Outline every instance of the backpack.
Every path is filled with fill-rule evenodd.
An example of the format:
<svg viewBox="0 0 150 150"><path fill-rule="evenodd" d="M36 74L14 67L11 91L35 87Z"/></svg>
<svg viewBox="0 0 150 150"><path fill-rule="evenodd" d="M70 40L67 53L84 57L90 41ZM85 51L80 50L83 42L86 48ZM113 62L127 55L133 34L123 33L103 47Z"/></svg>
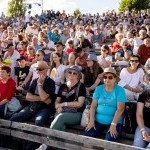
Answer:
<svg viewBox="0 0 150 150"><path fill-rule="evenodd" d="M130 134L134 134L137 126L136 115L137 102L127 102L125 107L124 116L124 132Z"/></svg>

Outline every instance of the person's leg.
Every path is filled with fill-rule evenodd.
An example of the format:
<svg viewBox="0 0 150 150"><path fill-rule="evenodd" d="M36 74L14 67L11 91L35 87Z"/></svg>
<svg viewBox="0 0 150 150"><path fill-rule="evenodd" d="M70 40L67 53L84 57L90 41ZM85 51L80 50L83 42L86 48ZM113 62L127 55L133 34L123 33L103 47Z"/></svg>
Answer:
<svg viewBox="0 0 150 150"><path fill-rule="evenodd" d="M19 112L13 115L9 120L11 121L22 122L26 120L27 120L33 116L33 115L30 111L29 106L26 107ZM12 141L12 137L10 136L6 136L2 139L4 139L3 145L4 147L8 147L8 145L11 145Z"/></svg>
<svg viewBox="0 0 150 150"><path fill-rule="evenodd" d="M148 142L144 141L139 127L137 127L134 138L133 146L144 148L146 148L146 147L148 144ZM146 128L146 131L150 133L150 128Z"/></svg>
<svg viewBox="0 0 150 150"><path fill-rule="evenodd" d="M48 109L42 109L38 111L35 117L35 125L40 126L41 126L41 127L45 125L48 120L48 119L50 115L50 110ZM32 150L37 149L40 145L40 144L35 142L29 141L28 142L26 147L25 150Z"/></svg>
<svg viewBox="0 0 150 150"><path fill-rule="evenodd" d="M64 131L67 124L70 125L80 124L81 119L82 115L83 114L79 112L75 113L71 113L63 112L65 113L61 113L57 114L55 118L52 122L50 128L63 131L63 129Z"/></svg>
<svg viewBox="0 0 150 150"><path fill-rule="evenodd" d="M103 129L103 125L95 121L95 128L91 128L91 129L85 132L85 136L94 137L96 137L99 133L100 135L100 131L101 133Z"/></svg>
<svg viewBox="0 0 150 150"><path fill-rule="evenodd" d="M50 115L50 110L48 109L42 109L38 111L35 118L35 125L40 126L44 126L48 120Z"/></svg>
<svg viewBox="0 0 150 150"><path fill-rule="evenodd" d="M19 112L13 115L10 119L10 121L22 122L29 119L30 118L34 115L30 110L30 106L28 106L26 107Z"/></svg>
<svg viewBox="0 0 150 150"><path fill-rule="evenodd" d="M123 129L123 125L119 123L118 123L116 127L116 128L118 135L115 137L111 136L110 132L108 132L108 131L110 127L109 125L107 128L107 132L105 138L105 140L112 141L112 142L116 141L116 140L121 133Z"/></svg>
<svg viewBox="0 0 150 150"><path fill-rule="evenodd" d="M0 105L0 117L4 117L4 113L6 104L2 104L4 105Z"/></svg>

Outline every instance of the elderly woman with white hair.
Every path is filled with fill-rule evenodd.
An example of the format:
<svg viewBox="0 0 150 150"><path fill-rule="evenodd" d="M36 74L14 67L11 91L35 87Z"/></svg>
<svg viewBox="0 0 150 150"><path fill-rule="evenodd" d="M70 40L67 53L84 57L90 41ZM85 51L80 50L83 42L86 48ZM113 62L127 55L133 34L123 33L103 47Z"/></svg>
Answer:
<svg viewBox="0 0 150 150"><path fill-rule="evenodd" d="M129 46L129 44L128 39L124 38L121 40L120 46L122 47L116 52L115 57L115 59L118 63L118 65L128 65L128 61L129 59L132 54L132 50Z"/></svg>

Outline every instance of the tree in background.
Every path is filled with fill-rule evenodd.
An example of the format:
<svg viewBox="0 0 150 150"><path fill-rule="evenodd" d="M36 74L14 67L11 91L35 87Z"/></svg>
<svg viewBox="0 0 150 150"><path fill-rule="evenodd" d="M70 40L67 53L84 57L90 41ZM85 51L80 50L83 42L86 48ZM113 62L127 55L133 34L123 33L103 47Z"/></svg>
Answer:
<svg viewBox="0 0 150 150"><path fill-rule="evenodd" d="M25 15L26 10L27 8L25 2L25 0L9 0L7 8L7 12L8 16L9 16L15 17Z"/></svg>
<svg viewBox="0 0 150 150"><path fill-rule="evenodd" d="M134 11L132 10L137 11L146 9L150 9L150 0L121 0L121 1L119 5L119 11L124 11L127 7L130 11Z"/></svg>
<svg viewBox="0 0 150 150"><path fill-rule="evenodd" d="M75 12L73 13L76 19L81 13L79 9L77 9L73 11Z"/></svg>

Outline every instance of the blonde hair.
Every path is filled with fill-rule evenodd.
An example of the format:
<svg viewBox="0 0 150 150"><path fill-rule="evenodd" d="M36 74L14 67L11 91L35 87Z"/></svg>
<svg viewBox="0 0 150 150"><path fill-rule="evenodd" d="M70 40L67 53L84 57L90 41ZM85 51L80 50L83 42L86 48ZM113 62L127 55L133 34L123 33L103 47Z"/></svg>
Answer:
<svg viewBox="0 0 150 150"><path fill-rule="evenodd" d="M126 42L129 44L128 39L127 38L123 38L122 40L121 38L120 46L123 46L123 43Z"/></svg>

